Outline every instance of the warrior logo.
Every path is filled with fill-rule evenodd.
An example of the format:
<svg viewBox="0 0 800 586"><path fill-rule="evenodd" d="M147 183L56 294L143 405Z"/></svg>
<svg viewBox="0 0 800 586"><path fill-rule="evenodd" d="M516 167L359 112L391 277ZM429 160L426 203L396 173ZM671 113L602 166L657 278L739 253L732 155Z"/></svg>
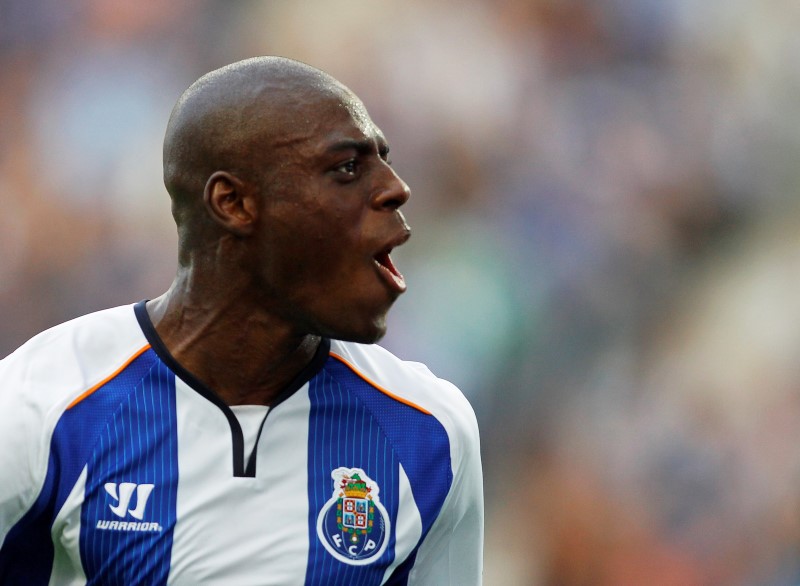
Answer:
<svg viewBox="0 0 800 586"><path fill-rule="evenodd" d="M124 482L119 485L119 495L116 483L105 483L105 490L113 499L118 501L117 506L109 505L112 512L117 516L124 519L127 514L141 521L143 519L148 499L154 487L153 484L137 484L128 482ZM135 509L130 509L129 506L134 490L136 491L137 501L137 505Z"/></svg>
<svg viewBox="0 0 800 586"><path fill-rule="evenodd" d="M150 495L154 488L154 484L138 484L127 482L119 483L106 483L104 487L109 496L116 501L117 505L109 504L109 508L115 515L124 520L120 521L98 520L95 528L103 530L147 532L159 532L163 530L158 522L142 522ZM136 508L130 508L130 504L135 490L136 497ZM138 521L124 521L129 516Z"/></svg>
<svg viewBox="0 0 800 586"><path fill-rule="evenodd" d="M326 550L338 560L353 565L366 565L378 558L385 550L388 544L390 531L390 521L388 513L380 502L378 485L367 476L362 469L341 467L330 473L333 480L333 495L322 508L317 520L317 534Z"/></svg>

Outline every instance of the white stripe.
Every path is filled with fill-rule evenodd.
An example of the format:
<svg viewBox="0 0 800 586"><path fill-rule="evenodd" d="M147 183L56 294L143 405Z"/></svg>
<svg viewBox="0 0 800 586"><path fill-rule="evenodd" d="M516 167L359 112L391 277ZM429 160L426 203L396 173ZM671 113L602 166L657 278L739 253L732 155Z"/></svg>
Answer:
<svg viewBox="0 0 800 586"><path fill-rule="evenodd" d="M177 496L177 520L174 532L169 584L198 584L205 583L281 585L296 583L299 576L305 575L308 554L307 443L310 404L306 385L269 414L259 442L255 478L233 478L231 430L223 411L176 378L179 481Z"/></svg>
<svg viewBox="0 0 800 586"><path fill-rule="evenodd" d="M56 517L51 530L51 535L54 545L54 559L52 571L49 583L50 586L75 586L85 584L86 578L82 565L80 555L81 504L83 503L87 473L87 469L85 466L67 499Z"/></svg>
<svg viewBox="0 0 800 586"><path fill-rule="evenodd" d="M383 578L382 583L389 579L392 573L409 555L420 539L422 531L422 522L411 488L409 480L401 464L399 470L399 504L396 525L394 529L396 537L394 562L387 569Z"/></svg>

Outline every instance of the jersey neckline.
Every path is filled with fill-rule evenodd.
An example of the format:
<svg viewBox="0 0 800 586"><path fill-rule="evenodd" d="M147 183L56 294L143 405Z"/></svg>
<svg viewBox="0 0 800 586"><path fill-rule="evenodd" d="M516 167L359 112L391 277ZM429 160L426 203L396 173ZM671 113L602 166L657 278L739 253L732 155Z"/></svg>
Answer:
<svg viewBox="0 0 800 586"><path fill-rule="evenodd" d="M233 464L234 476L255 476L255 465L258 440L249 457L245 458L243 435L238 419L231 409L212 388L207 385L180 364L172 355L158 334L150 318L146 308L147 299L134 304L134 313L145 337L158 357L173 373L199 394L217 406L225 415L231 429L233 445ZM267 417L282 403L290 397L321 371L328 359L331 345L330 339L322 338L319 346L311 360L280 392L269 407L262 426L262 430Z"/></svg>

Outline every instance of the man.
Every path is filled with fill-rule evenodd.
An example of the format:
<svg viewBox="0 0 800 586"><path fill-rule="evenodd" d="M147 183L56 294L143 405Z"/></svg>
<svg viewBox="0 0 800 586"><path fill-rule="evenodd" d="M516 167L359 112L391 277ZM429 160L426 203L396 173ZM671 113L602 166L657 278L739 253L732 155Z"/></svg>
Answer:
<svg viewBox="0 0 800 586"><path fill-rule="evenodd" d="M459 391L418 364L403 362L374 344L384 334L386 313L407 286L389 254L410 236L400 209L410 192L389 164L387 142L356 95L327 74L296 61L269 57L235 63L202 77L183 94L172 113L164 142L164 176L179 234L179 268L171 288L158 299L84 316L38 335L0 363L0 581L4 584L399 584L464 585L480 583L483 504L477 425L472 410Z"/></svg>

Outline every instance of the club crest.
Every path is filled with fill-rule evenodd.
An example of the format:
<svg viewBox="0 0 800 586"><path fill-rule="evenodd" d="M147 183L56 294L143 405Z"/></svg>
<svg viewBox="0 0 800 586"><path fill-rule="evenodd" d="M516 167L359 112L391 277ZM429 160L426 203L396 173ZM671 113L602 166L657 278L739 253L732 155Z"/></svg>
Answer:
<svg viewBox="0 0 800 586"><path fill-rule="evenodd" d="M323 545L329 553L342 562L354 565L366 565L377 559L385 550L388 544L391 525L388 513L380 502L378 485L368 477L362 469L341 467L330 473L333 480L333 494L323 507L317 519L317 534Z"/></svg>

